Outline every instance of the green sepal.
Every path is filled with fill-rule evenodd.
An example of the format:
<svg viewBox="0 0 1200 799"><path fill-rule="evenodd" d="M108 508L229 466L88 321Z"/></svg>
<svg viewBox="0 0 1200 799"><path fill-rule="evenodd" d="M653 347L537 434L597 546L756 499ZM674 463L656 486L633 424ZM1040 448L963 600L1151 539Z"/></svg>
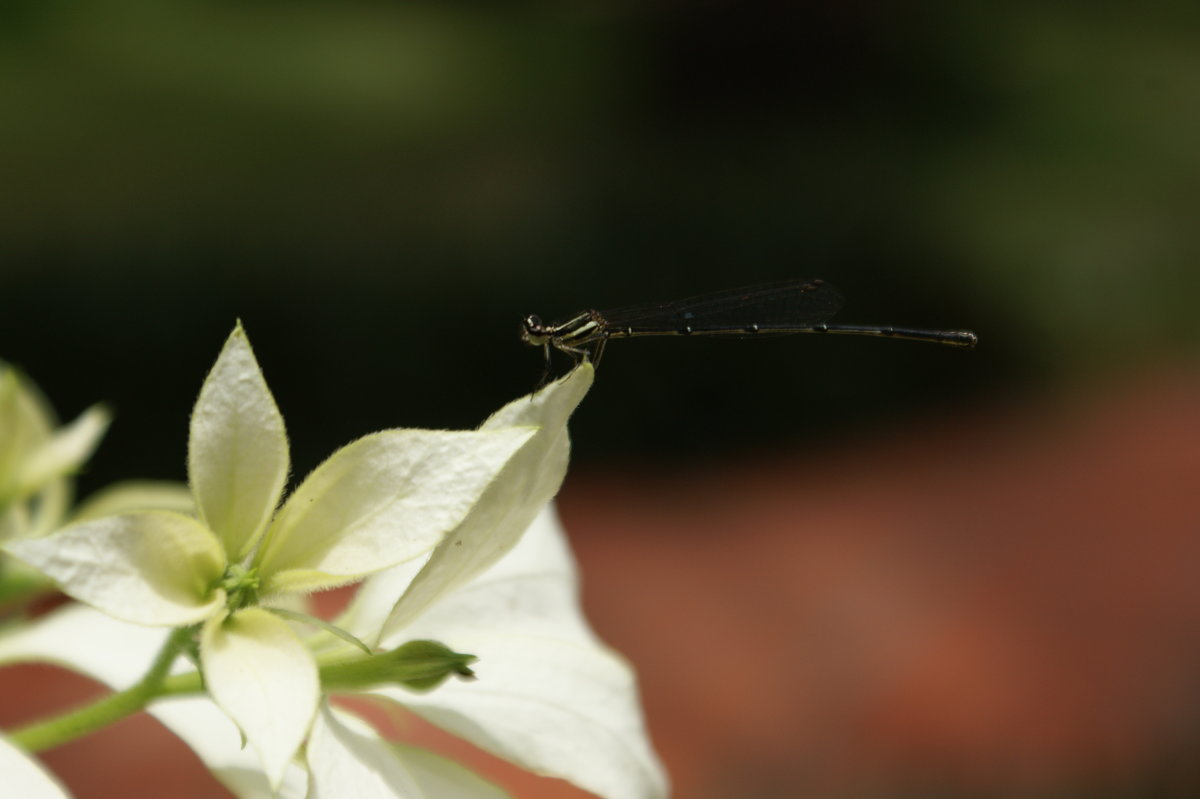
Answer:
<svg viewBox="0 0 1200 799"><path fill-rule="evenodd" d="M451 676L473 680L474 674L469 665L478 659L473 655L457 653L439 642L430 640L413 640L391 651L364 657L357 657L323 665L320 670L322 684L325 690L360 690L383 685L401 685L412 690L424 692L433 689Z"/></svg>
<svg viewBox="0 0 1200 799"><path fill-rule="evenodd" d="M413 675L398 681L408 688L419 691L427 691L434 688L451 676L456 676L462 679L474 679L475 675L469 665L478 659L473 655L457 653L439 642L430 640L415 640L406 643L391 653L405 668L415 671Z"/></svg>

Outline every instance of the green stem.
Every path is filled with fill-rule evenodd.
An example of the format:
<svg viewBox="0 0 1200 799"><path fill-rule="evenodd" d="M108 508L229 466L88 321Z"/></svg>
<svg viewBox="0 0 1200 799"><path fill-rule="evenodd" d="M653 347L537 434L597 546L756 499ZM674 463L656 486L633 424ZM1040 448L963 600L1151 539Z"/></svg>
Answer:
<svg viewBox="0 0 1200 799"><path fill-rule="evenodd" d="M162 694L167 672L191 634L191 628L175 629L160 651L151 667L139 682L127 689L110 695L92 704L47 720L34 723L9 734L9 739L28 751L34 752L58 746L93 732L141 710L153 699Z"/></svg>
<svg viewBox="0 0 1200 799"><path fill-rule="evenodd" d="M55 747L79 738L144 709L153 699L204 692L203 676L198 672L167 675L171 665L190 639L192 628L184 627L173 631L148 671L138 683L128 689L110 695L90 705L9 733L9 739L27 751L35 752ZM389 652L343 659L319 665L323 690L360 690L371 685L397 683L416 690L429 690L452 675L468 679L474 676L469 666L475 656L456 653L436 641L415 640Z"/></svg>
<svg viewBox="0 0 1200 799"><path fill-rule="evenodd" d="M175 696L202 693L205 689L201 673L197 671L168 676L164 679L156 696L158 697Z"/></svg>

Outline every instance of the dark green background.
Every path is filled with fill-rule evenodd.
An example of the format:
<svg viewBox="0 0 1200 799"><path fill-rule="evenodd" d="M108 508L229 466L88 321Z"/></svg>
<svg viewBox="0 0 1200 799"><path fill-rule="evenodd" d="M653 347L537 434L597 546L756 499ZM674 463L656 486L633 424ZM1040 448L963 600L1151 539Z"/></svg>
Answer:
<svg viewBox="0 0 1200 799"><path fill-rule="evenodd" d="M1200 241L1200 15L1187 3L1145 9L1084 3L530 4L505 7L373 2L221 2L10 0L0 10L0 353L27 370L67 417L98 399L112 403L118 420L83 480L84 491L123 476L183 478L188 410L234 319L243 319L292 433L296 473L303 474L340 443L389 426L470 426L535 383L541 356L517 341L518 319L533 311L547 317L794 276L827 278L849 298L841 321L975 328L983 343L972 353L901 342L806 337L753 341L615 341L574 426L579 463L703 460L882 430L916 415L961 411L1155 359L1195 353Z"/></svg>

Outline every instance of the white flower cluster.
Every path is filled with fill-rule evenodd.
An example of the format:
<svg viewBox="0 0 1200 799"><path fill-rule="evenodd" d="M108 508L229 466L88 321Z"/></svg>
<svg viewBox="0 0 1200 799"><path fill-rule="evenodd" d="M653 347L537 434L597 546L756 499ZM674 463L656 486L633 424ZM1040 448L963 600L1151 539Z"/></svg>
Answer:
<svg viewBox="0 0 1200 799"><path fill-rule="evenodd" d="M363 437L338 450L283 499L290 455L283 421L240 324L205 380L191 417L187 488L150 484L119 485L68 515L70 472L88 457L109 421L103 410L93 409L56 433L43 400L12 369L0 370L0 535L6 553L52 580L77 602L0 636L0 662L45 661L64 665L134 697L195 750L220 781L239 797L498 797L504 793L470 772L429 752L388 742L362 721L328 702L330 693L352 692L399 704L481 747L538 773L558 776L607 799L650 799L667 796L667 778L647 738L631 667L596 638L582 616L571 555L551 505L568 463L567 419L590 386L593 371L587 363L533 395L517 399L472 431L388 430ZM0 775L24 797L64 797L64 790L20 748L39 748L18 730L0 744ZM309 592L362 581L347 611L329 623L292 611Z"/></svg>

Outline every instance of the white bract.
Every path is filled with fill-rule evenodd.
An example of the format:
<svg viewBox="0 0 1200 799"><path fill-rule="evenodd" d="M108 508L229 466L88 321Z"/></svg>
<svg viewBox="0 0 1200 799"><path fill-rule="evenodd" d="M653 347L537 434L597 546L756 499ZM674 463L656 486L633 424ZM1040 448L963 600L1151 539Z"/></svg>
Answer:
<svg viewBox="0 0 1200 799"><path fill-rule="evenodd" d="M46 537L8 542L7 550L54 579L66 593L120 620L151 626L203 625L200 653L208 691L259 753L272 787L279 785L317 710L319 690L316 660L288 623L252 606L285 593L329 588L427 555L474 510L490 485L514 457L536 437L536 423L465 431L389 430L364 437L339 450L313 472L276 512L288 476L289 454L283 421L240 324L231 334L203 386L191 417L187 473L199 518L169 511L139 511L80 521Z"/></svg>
<svg viewBox="0 0 1200 799"><path fill-rule="evenodd" d="M551 505L541 512L509 553L466 581L431 598L410 589L392 611L387 630L381 644L386 648L410 639L435 638L456 651L473 653L480 659L472 665L476 681L449 681L430 692L418 693L399 686L379 686L369 693L399 704L480 747L535 772L562 778L607 799L659 799L669 794L666 775L649 742L641 712L634 673L626 661L599 641L586 623L580 606L577 575L567 542ZM386 573L370 580L350 612L373 616L375 603L387 604L378 584L397 580L398 574ZM307 758L312 768L339 754L325 751L321 738L309 741ZM409 597L425 599L419 612L408 613ZM409 585L420 586L429 563ZM362 759L370 759L370 747L365 743ZM393 572L410 571L404 565ZM430 795L458 796L454 792ZM390 794L407 799L411 794Z"/></svg>
<svg viewBox="0 0 1200 799"><path fill-rule="evenodd" d="M0 775L3 775L3 784L6 795L28 799L70 799L63 787L32 758L4 738L0 736Z"/></svg>
<svg viewBox="0 0 1200 799"><path fill-rule="evenodd" d="M0 664L35 661L50 663L79 672L118 691L130 688L142 676L165 642L170 630L122 622L82 604L68 604L29 624L13 628L0 638ZM146 709L190 746L216 777L241 799L304 799L308 791L305 771L290 763L278 791L272 791L254 751L244 746L237 726L205 695L162 698ZM180 658L173 672L178 673L192 670L192 664Z"/></svg>
<svg viewBox="0 0 1200 799"><path fill-rule="evenodd" d="M440 797L459 799L505 799L506 793L452 762L421 749L396 745L381 738L372 728L346 712L332 709L327 704L322 707L314 724L308 747L309 776L311 787L309 799L337 799L351 795L359 799L433 799Z"/></svg>
<svg viewBox="0 0 1200 799"><path fill-rule="evenodd" d="M80 671L121 691L136 682L166 638L165 626L202 623L201 656L209 696L173 697L151 704L149 710L187 742L238 797L495 798L504 794L459 766L417 749L388 743L360 721L320 700L316 664L357 656L342 640L322 632L303 642L289 624L253 603L344 582L374 572L337 624L384 651L424 638L476 656L474 681L451 680L423 693L392 684L360 687L384 702L396 702L475 744L536 772L560 777L608 799L658 799L668 794L667 779L647 737L632 669L593 635L580 610L576 570L550 501L562 482L569 457L566 420L592 384L592 368L586 364L536 394L511 402L473 432L388 431L353 442L319 467L276 512L288 465L282 421L240 329L235 330L201 392L192 421L188 468L198 519L183 513L137 510L106 518L103 512L161 504L159 494L138 491L101 499L81 511L81 521L53 537L13 549L57 578L68 592L96 607L69 606L0 638L0 661L49 660ZM242 732L258 752L265 778L241 745ZM174 672L190 668L181 658Z"/></svg>
<svg viewBox="0 0 1200 799"><path fill-rule="evenodd" d="M70 491L67 477L89 457L108 426L110 419L108 412L98 405L90 408L69 425L57 429L53 413L36 388L12 368L0 363L0 540L41 535L51 531L63 518L68 504Z"/></svg>
<svg viewBox="0 0 1200 799"><path fill-rule="evenodd" d="M471 682L450 681L425 694L381 687L370 693L399 703L468 740L533 771L566 779L607 799L651 799L668 796L667 779L645 733L632 669L591 634L580 612L577 580L567 543L551 506L545 509L511 552L473 579L442 596L410 626L414 634L435 635L481 657L473 666L478 679ZM278 795L285 797L385 797L389 799L490 799L504 795L465 770L418 749L394 745L341 711L324 707L314 723L305 750L306 772L290 764ZM84 606L66 606L31 626L0 637L0 663L35 660L59 663L119 689L132 685L164 640L165 631L119 622ZM251 758L241 746L237 728L204 697L187 697L156 702L148 710L190 745L228 789L243 799L265 799L272 795L267 781L251 769Z"/></svg>
<svg viewBox="0 0 1200 799"><path fill-rule="evenodd" d="M338 624L386 650L413 639L437 639L456 651L476 655L474 682L449 681L430 692L416 692L400 686L378 686L368 693L406 707L472 743L535 772L562 778L607 799L660 799L669 793L667 778L646 734L633 671L625 660L602 644L588 627L580 606L577 576L566 539L550 501L564 479L569 455L566 420L591 383L592 369L586 365L532 397L511 403L487 420L481 429L539 422L539 432L488 488L476 509L427 556L373 576L362 587ZM380 744L369 735L337 734L337 715L322 720L334 733L311 737L306 756L314 780L328 767L346 781L345 794L389 797L476 796L466 784L454 790L424 794L381 788L394 783L376 766ZM359 771L346 766L347 756L362 765Z"/></svg>

